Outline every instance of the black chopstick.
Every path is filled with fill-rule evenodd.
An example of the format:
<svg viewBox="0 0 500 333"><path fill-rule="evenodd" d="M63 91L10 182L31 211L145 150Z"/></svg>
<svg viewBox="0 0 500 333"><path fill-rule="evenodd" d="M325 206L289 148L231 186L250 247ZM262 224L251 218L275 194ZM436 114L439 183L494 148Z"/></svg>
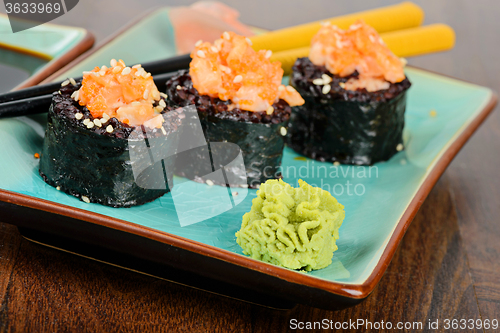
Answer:
<svg viewBox="0 0 500 333"><path fill-rule="evenodd" d="M62 82L48 83L50 84L39 85L23 89L2 94L0 94L0 103L3 103L31 98L49 94L59 89ZM189 54L173 57L166 59L150 62L142 64L144 69L154 75L176 71L182 69L187 69L191 60ZM77 80L82 78L74 78Z"/></svg>
<svg viewBox="0 0 500 333"><path fill-rule="evenodd" d="M52 93L59 90L60 86L60 82L53 90L46 94L7 102L0 104L0 118L14 117L31 115L48 112L52 99ZM175 72L171 72L155 75L153 76L154 82L161 92L166 83L171 77L175 75Z"/></svg>

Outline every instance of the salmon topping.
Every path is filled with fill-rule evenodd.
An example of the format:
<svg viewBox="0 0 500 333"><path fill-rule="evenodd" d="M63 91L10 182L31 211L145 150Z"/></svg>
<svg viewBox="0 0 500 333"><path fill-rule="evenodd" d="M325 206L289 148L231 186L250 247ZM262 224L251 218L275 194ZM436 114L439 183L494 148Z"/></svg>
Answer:
<svg viewBox="0 0 500 333"><path fill-rule="evenodd" d="M304 101L298 92L292 88L286 89L281 83L283 72L280 62L270 62L269 58L270 54L267 50L254 51L249 40L232 32L226 32L212 44L208 42L198 43L191 54L190 73L193 83L199 94L221 99L225 101L229 100L237 107L243 110L259 112L269 110L272 105L280 99L284 100L291 106L302 105Z"/></svg>
<svg viewBox="0 0 500 333"><path fill-rule="evenodd" d="M96 67L90 72L84 73L82 85L78 93L79 104L88 108L94 118L101 118L105 114L111 118L115 117L122 122L134 126L138 126L144 124L149 120L157 116L161 110L153 106L155 102L160 100L160 94L156 86L150 73L148 73L139 65L132 68L126 66L122 60L117 61L112 59L110 69L105 66L100 68ZM159 122L153 122L155 125Z"/></svg>
<svg viewBox="0 0 500 333"><path fill-rule="evenodd" d="M353 90L364 88L370 91L388 89L389 83L396 83L405 79L403 62L390 51L376 31L361 20L359 20L347 30L343 30L333 25L324 24L317 34L313 37L309 57L312 63L319 66L325 66L331 73L344 77L357 71L360 76L356 79L350 79L346 84L346 89Z"/></svg>

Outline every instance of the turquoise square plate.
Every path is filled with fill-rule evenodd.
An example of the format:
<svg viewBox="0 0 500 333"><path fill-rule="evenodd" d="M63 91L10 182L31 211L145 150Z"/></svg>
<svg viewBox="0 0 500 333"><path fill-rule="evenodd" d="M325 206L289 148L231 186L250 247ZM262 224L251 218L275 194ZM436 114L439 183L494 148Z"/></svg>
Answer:
<svg viewBox="0 0 500 333"><path fill-rule="evenodd" d="M248 300L243 294L258 294L330 309L340 308L358 303L369 295L382 276L406 230L424 199L452 159L493 108L497 97L490 89L414 68L407 68L406 72L412 83L408 96L405 133L405 149L386 162L371 167L337 166L304 158L287 147L284 152L283 173L285 181L296 185L299 178L330 191L345 207L346 214L332 264L326 268L308 273L290 270L247 258L236 243L235 233L240 227L242 215L250 209L256 190L249 190L246 199L225 213L196 224L181 226L177 218L170 193L144 206L120 209L85 203L46 184L38 174L38 160L32 157L41 150L46 123L45 115L0 120L0 140L3 144L0 165L0 207L10 218L9 222L42 233L98 246L101 250L90 254L83 249L65 249L95 258L108 251L114 255L102 260L155 275L163 274L150 267L163 264L189 273L188 277L178 278L166 275L176 281L232 296L228 291L233 285L240 290L238 297ZM51 78L57 80L80 75L82 71L108 63L111 58L122 58L128 63L146 62L175 55L174 37L168 17L168 9L160 9L144 17L95 50ZM119 259L121 255L139 260L136 266L132 266ZM198 184L194 191L210 192L208 185ZM211 282L200 286L189 274ZM60 242L58 247L71 247L71 242ZM228 287L215 289L217 281ZM31 231L30 239L38 234Z"/></svg>
<svg viewBox="0 0 500 333"><path fill-rule="evenodd" d="M0 13L0 68L3 78L0 82L0 92L31 86L40 82L73 60L92 46L94 42L94 36L86 30L81 28L57 25L48 23L13 34L7 15Z"/></svg>

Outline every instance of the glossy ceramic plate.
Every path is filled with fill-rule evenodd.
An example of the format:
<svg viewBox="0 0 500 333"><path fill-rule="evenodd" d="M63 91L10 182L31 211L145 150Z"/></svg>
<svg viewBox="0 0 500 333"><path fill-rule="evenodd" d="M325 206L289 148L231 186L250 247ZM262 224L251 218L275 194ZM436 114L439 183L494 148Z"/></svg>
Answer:
<svg viewBox="0 0 500 333"><path fill-rule="evenodd" d="M346 215L332 264L327 268L307 273L291 270L260 262L244 256L236 242L235 233L240 227L242 215L250 209L256 190L250 190L240 204L222 214L204 221L183 227L178 220L170 193L146 205L119 209L86 203L60 192L43 182L38 173L38 161L32 156L41 151L46 122L45 115L0 120L0 140L3 144L0 166L0 208L5 214L4 221L19 225L28 230L30 239L42 234L40 241L56 237L52 245L92 257L114 253L98 259L228 295L231 286L237 289L232 296L248 299L255 295L271 296L313 306L334 309L358 303L369 295L383 274L412 219L432 187L456 154L496 104L496 95L489 89L413 68L407 68L406 72L413 85L408 94L405 134L405 149L386 162L370 167L336 166L307 159L286 148L284 152L283 167L284 180L295 185L299 178L330 191L345 207ZM130 63L144 62L174 55L172 28L168 20L168 9L161 9L147 16L96 51L82 59L65 73L59 73L54 79L76 76L84 70L108 63L110 58L121 58ZM217 192L217 188L195 183L192 194ZM159 269L154 266L175 268L188 274L173 276L169 268ZM138 259L133 264L128 260L121 260L120 256ZM194 204L204 205L200 195ZM213 287L219 282L229 287Z"/></svg>
<svg viewBox="0 0 500 333"><path fill-rule="evenodd" d="M47 23L30 29L15 33L12 32L8 18L5 14L0 14L0 66L7 66L10 68L8 74L10 81L20 78L16 83L9 86L9 89L26 87L39 83L57 70L63 67L82 53L89 49L94 44L94 36L82 28L64 26Z"/></svg>

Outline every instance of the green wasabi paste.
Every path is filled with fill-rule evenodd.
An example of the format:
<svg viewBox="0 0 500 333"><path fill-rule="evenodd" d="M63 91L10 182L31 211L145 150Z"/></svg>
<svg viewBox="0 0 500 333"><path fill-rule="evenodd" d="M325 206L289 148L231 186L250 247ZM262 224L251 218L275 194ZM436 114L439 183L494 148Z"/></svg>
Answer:
<svg viewBox="0 0 500 333"><path fill-rule="evenodd" d="M291 269L302 269L308 271L324 268L332 262L333 252L337 250L336 241L339 237L338 230L342 223L345 216L344 208L330 193L319 188L311 186L299 179L300 188L294 188L281 180L267 180L257 192L257 197L253 199L251 211L243 216L241 229L236 234L237 242L242 248L244 254L249 255L253 258Z"/></svg>

